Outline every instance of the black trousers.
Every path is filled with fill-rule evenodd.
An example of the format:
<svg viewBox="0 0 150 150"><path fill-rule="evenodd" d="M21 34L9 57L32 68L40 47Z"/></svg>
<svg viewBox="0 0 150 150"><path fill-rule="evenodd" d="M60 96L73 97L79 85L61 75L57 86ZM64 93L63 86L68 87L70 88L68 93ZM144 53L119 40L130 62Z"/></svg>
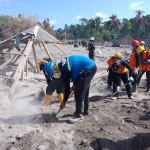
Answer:
<svg viewBox="0 0 150 150"><path fill-rule="evenodd" d="M127 72L122 74L119 74L115 72L113 72L113 93L117 91L117 86L120 86L119 82L120 84L120 78L125 85L128 81L128 73ZM129 98L132 94L132 89L130 84L128 84L125 86L127 93L127 94ZM117 96L118 92L117 94L114 96Z"/></svg>
<svg viewBox="0 0 150 150"><path fill-rule="evenodd" d="M95 52L89 52L89 58L93 60L94 62L95 60Z"/></svg>
<svg viewBox="0 0 150 150"><path fill-rule="evenodd" d="M57 94L64 93L64 88L65 90L64 85L61 78L56 79L58 78L54 79L52 79L49 83L46 89L46 94L52 95L56 89Z"/></svg>
<svg viewBox="0 0 150 150"><path fill-rule="evenodd" d="M150 90L150 71L148 71L146 72L147 84L147 90Z"/></svg>
<svg viewBox="0 0 150 150"><path fill-rule="evenodd" d="M89 90L91 81L95 74L97 70L96 64L89 72L81 74L77 80L75 84L75 98L76 102L81 102L85 101L85 104L87 100L88 101L89 94Z"/></svg>
<svg viewBox="0 0 150 150"><path fill-rule="evenodd" d="M113 81L113 79L112 68L109 69L109 70L107 82L108 86L111 86Z"/></svg>

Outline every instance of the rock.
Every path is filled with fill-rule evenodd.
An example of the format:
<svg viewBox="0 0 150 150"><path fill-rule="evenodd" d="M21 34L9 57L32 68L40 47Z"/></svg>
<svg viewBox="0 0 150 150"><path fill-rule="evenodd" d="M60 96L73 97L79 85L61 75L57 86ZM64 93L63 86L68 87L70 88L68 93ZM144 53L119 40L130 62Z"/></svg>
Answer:
<svg viewBox="0 0 150 150"><path fill-rule="evenodd" d="M94 131L90 130L89 129L88 133L92 133Z"/></svg>
<svg viewBox="0 0 150 150"><path fill-rule="evenodd" d="M46 150L46 147L43 145L39 146L35 149L38 150Z"/></svg>
<svg viewBox="0 0 150 150"><path fill-rule="evenodd" d="M131 109L130 111L129 109L127 113L132 113Z"/></svg>
<svg viewBox="0 0 150 150"><path fill-rule="evenodd" d="M15 138L19 141L20 139L21 141L21 138L18 134Z"/></svg>
<svg viewBox="0 0 150 150"><path fill-rule="evenodd" d="M120 126L119 129L121 131L124 129Z"/></svg>
<svg viewBox="0 0 150 150"><path fill-rule="evenodd" d="M8 126L9 130L10 129L14 128L12 126Z"/></svg>
<svg viewBox="0 0 150 150"><path fill-rule="evenodd" d="M84 139L81 143L81 145L87 144L87 139Z"/></svg>

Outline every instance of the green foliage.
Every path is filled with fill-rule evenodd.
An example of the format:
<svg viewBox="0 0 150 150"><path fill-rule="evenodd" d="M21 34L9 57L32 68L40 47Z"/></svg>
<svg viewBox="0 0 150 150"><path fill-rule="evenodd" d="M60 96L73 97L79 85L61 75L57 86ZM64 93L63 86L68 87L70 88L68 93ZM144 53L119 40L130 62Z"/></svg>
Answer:
<svg viewBox="0 0 150 150"><path fill-rule="evenodd" d="M123 22L123 26L120 32L123 34L128 34L129 36L130 32L130 29L131 31L132 27L131 23L128 19L124 18L122 24Z"/></svg>

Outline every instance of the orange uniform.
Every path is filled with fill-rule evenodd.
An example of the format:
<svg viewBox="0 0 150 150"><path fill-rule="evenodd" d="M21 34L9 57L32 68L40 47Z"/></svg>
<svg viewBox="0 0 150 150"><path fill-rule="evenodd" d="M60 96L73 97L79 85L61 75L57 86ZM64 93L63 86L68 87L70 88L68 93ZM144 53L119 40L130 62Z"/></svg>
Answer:
<svg viewBox="0 0 150 150"><path fill-rule="evenodd" d="M137 68L139 68L140 62L140 56L138 52L136 51L132 51L131 55L130 56L129 64L133 70Z"/></svg>
<svg viewBox="0 0 150 150"><path fill-rule="evenodd" d="M149 58L150 60L150 51L144 50L141 55L141 59L140 70L143 71L150 71L150 64L146 64L146 62Z"/></svg>
<svg viewBox="0 0 150 150"><path fill-rule="evenodd" d="M115 58L116 57L110 57L112 58L108 59L107 64L111 67L114 62L116 61Z"/></svg>

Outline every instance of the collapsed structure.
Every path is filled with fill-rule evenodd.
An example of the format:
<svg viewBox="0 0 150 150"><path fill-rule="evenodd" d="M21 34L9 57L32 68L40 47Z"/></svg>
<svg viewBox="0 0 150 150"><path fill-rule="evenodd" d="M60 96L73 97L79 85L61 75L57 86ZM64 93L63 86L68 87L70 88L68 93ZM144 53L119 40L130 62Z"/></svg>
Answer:
<svg viewBox="0 0 150 150"><path fill-rule="evenodd" d="M46 53L50 61L51 60L52 62L52 58L45 44L46 43L50 43L57 47L57 48L61 50L56 44L60 44L62 43L50 34L38 26L34 26L34 27L28 29L16 35L5 40L0 43L0 64L0 78L3 79L2 83L5 84L10 80L12 81L12 85L10 87L10 93L13 94L15 90L15 88L20 78L23 80L24 76L24 71L25 71L27 76L29 68L30 67L35 73L39 73L38 63L37 58L35 46L35 44L38 44L40 47L43 46ZM34 58L32 59L36 62L34 63L31 61L30 60L29 55L32 50ZM11 74L6 74L6 72L10 71L11 69ZM18 64L17 65L15 64L18 60ZM6 58L7 55L7 60Z"/></svg>

